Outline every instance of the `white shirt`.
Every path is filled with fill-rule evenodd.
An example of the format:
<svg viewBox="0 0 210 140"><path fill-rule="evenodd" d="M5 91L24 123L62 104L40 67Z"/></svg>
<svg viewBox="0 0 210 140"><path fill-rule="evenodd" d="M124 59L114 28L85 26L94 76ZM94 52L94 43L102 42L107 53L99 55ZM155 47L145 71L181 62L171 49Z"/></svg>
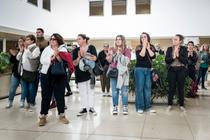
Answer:
<svg viewBox="0 0 210 140"><path fill-rule="evenodd" d="M41 65L42 63L41 73L43 74L47 74L49 68L51 64L51 56L54 55L54 50L50 47L52 46L49 46L47 47L43 50L40 60ZM63 52L67 52L67 49L64 47L65 45L66 44L62 45L57 49L61 52L61 51Z"/></svg>
<svg viewBox="0 0 210 140"><path fill-rule="evenodd" d="M35 46L37 45L35 43L30 45L25 49L24 48L24 52L22 58L22 67L23 69L28 71L32 71L31 65L29 59L34 59L38 58L40 54L40 50L39 47L36 47L31 53L30 49ZM19 52L17 56L16 55L17 60L20 60L22 53L23 52Z"/></svg>

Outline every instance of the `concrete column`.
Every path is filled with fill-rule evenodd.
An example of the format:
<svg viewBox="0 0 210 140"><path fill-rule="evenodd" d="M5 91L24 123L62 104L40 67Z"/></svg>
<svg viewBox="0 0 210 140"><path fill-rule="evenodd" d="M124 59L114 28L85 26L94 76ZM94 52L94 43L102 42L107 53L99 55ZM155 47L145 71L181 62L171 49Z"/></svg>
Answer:
<svg viewBox="0 0 210 140"><path fill-rule="evenodd" d="M3 38L3 52L6 52L6 38Z"/></svg>

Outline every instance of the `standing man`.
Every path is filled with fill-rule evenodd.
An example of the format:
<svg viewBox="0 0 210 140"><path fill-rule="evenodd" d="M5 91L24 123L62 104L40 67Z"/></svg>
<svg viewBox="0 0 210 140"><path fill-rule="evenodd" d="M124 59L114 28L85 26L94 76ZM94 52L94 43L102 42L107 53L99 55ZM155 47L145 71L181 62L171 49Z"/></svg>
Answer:
<svg viewBox="0 0 210 140"><path fill-rule="evenodd" d="M101 86L102 88L103 95L104 97L108 96L106 97L111 97L110 93L109 95L110 85L110 80L106 75L109 65L109 62L106 60L107 52L108 54L109 44L105 43L104 45L104 49L100 52L98 56L98 60L101 64L104 69L104 71L102 75L100 75ZM105 91L106 89L106 93Z"/></svg>
<svg viewBox="0 0 210 140"><path fill-rule="evenodd" d="M37 28L36 31L36 36L37 40L36 45L40 48L41 54L45 47L46 47L50 44L49 43L46 39L45 41L44 34L44 30L41 28Z"/></svg>
<svg viewBox="0 0 210 140"><path fill-rule="evenodd" d="M44 34L44 30L41 28L37 28L36 31L36 46L38 46L40 50L40 57L43 51L49 44L49 43L46 39L45 41ZM37 96L37 92L39 83L39 73L36 74L38 74L37 78L35 82L35 93ZM39 71L41 70L41 65L39 64L38 72Z"/></svg>

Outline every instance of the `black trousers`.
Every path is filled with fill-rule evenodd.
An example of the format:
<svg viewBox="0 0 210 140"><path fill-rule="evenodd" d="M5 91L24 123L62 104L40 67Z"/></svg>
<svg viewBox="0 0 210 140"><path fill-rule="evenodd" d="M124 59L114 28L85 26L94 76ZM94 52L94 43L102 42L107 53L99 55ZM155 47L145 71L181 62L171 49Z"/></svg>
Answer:
<svg viewBox="0 0 210 140"><path fill-rule="evenodd" d="M168 97L168 105L172 105L173 103L173 98L176 91L176 86L178 89L178 94L179 104L180 106L184 106L184 88L186 72L186 68L184 67L171 67L168 72L168 82L169 86Z"/></svg>
<svg viewBox="0 0 210 140"><path fill-rule="evenodd" d="M190 78L195 82L196 82L196 73L195 66L188 66L188 73Z"/></svg>
<svg viewBox="0 0 210 140"><path fill-rule="evenodd" d="M48 115L47 114L49 109L52 96L53 93L55 98L56 102L58 111L58 114L64 113L64 109L65 103L64 99L65 89L66 77L64 76L54 77L49 74L41 74L41 93L42 97L41 106L41 110L40 114Z"/></svg>
<svg viewBox="0 0 210 140"><path fill-rule="evenodd" d="M71 89L69 84L71 77L71 75L69 74L67 74L66 83L66 88L68 92L71 92Z"/></svg>

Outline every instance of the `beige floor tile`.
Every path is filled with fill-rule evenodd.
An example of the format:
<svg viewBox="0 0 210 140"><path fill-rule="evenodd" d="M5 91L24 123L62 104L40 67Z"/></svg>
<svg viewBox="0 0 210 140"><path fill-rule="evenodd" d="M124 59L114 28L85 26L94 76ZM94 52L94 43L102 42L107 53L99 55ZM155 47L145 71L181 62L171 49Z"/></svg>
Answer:
<svg viewBox="0 0 210 140"><path fill-rule="evenodd" d="M38 132L24 131L8 130L0 130L0 139L3 140L34 140L42 134L42 132Z"/></svg>
<svg viewBox="0 0 210 140"><path fill-rule="evenodd" d="M97 135L92 135L87 139L90 140L142 140L140 138L132 137L126 137L112 136Z"/></svg>
<svg viewBox="0 0 210 140"><path fill-rule="evenodd" d="M175 124L166 124L162 123L164 124L145 124L143 133L143 137L146 138L152 138L169 139L178 139L189 140L193 140L193 136L191 132L189 127L185 125Z"/></svg>
<svg viewBox="0 0 210 140"><path fill-rule="evenodd" d="M74 134L59 133L45 133L43 134L37 138L35 139L38 140L87 140L88 136L89 135Z"/></svg>

